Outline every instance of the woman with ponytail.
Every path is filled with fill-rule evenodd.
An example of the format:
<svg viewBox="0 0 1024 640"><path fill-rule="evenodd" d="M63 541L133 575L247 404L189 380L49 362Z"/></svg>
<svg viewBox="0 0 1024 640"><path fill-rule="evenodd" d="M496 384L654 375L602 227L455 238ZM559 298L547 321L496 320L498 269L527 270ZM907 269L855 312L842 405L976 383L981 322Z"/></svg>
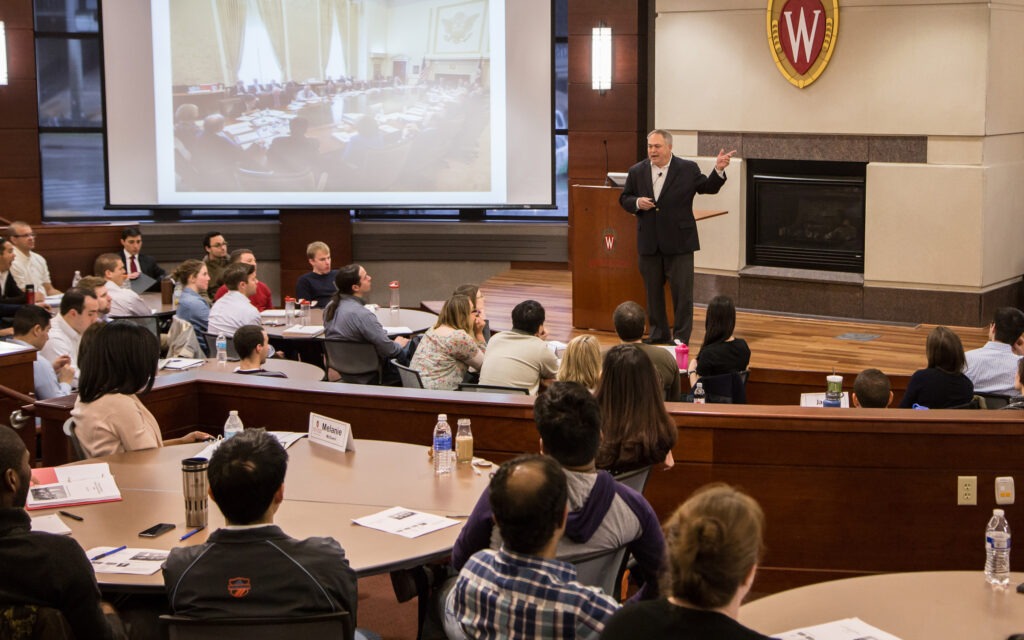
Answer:
<svg viewBox="0 0 1024 640"><path fill-rule="evenodd" d="M666 543L666 570L661 591L668 598L640 602L625 607L612 617L600 638L613 640L630 638L689 640L769 640L766 636L749 629L738 622L739 607L752 585L763 550L764 515L756 500L724 484L712 484L699 489L671 516L664 526Z"/></svg>

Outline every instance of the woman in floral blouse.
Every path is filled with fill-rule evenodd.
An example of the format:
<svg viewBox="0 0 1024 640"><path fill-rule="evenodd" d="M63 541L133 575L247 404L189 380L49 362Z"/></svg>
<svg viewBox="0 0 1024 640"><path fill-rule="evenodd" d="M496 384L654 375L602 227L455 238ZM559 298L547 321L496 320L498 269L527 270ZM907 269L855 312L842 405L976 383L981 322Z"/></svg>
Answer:
<svg viewBox="0 0 1024 640"><path fill-rule="evenodd" d="M482 365L486 344L482 330L475 328L473 300L466 296L457 294L448 299L443 306L437 322L423 337L410 364L411 368L419 371L424 387L428 389L453 390L463 381L470 367L477 369Z"/></svg>

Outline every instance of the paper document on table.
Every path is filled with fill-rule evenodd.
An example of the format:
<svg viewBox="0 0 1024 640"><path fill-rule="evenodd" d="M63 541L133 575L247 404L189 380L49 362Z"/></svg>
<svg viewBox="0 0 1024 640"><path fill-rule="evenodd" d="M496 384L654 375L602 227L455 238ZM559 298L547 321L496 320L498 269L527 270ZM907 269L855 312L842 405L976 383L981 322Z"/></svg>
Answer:
<svg viewBox="0 0 1024 640"><path fill-rule="evenodd" d="M26 509L31 510L43 509L62 506L88 504L121 500L121 495L114 479L109 473L109 468L106 462L57 468L53 467L34 469L32 473L33 485L29 487Z"/></svg>
<svg viewBox="0 0 1024 640"><path fill-rule="evenodd" d="M58 515L47 515L45 516L39 516L31 518L31 531L55 534L60 535L69 535L73 531L62 521Z"/></svg>
<svg viewBox="0 0 1024 640"><path fill-rule="evenodd" d="M381 512L353 520L356 524L409 538L414 538L458 524L461 521L399 507L395 507Z"/></svg>
<svg viewBox="0 0 1024 640"><path fill-rule="evenodd" d="M297 432L291 432L271 431L270 434L276 438L283 448L287 449L300 439L306 437L307 433ZM203 458L209 460L213 453L220 445L223 441L223 438L217 438L192 457Z"/></svg>
<svg viewBox="0 0 1024 640"><path fill-rule="evenodd" d="M887 633L868 624L858 618L848 618L810 627L792 630L781 634L777 634L773 637L779 640L902 640L896 636Z"/></svg>
<svg viewBox="0 0 1024 640"><path fill-rule="evenodd" d="M405 335L411 334L413 333L411 328L406 326L385 326L384 328L388 336Z"/></svg>
<svg viewBox="0 0 1024 640"><path fill-rule="evenodd" d="M184 370L205 365L205 359L183 358L169 358L160 360L158 368L173 371Z"/></svg>
<svg viewBox="0 0 1024 640"><path fill-rule="evenodd" d="M95 573L107 573L141 575L152 575L156 573L167 558L169 552L165 550L134 548L126 548L104 557L91 561ZM86 556L91 559L117 548L107 546L92 548L86 551Z"/></svg>
<svg viewBox="0 0 1024 640"><path fill-rule="evenodd" d="M288 327L282 332L285 337L316 337L324 332L324 325L303 325L295 324Z"/></svg>
<svg viewBox="0 0 1024 640"><path fill-rule="evenodd" d="M282 318L286 316L286 310L282 309L268 309L261 312L260 314L262 318Z"/></svg>

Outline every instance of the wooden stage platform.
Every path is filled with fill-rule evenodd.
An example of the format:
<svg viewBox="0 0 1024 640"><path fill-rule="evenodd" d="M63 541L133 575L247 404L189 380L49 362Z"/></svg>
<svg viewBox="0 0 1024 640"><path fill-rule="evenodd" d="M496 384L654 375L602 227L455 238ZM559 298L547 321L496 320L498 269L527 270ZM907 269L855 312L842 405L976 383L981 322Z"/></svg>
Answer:
<svg viewBox="0 0 1024 640"><path fill-rule="evenodd" d="M926 366L925 339L935 325L923 324L915 325L786 315L769 312L738 311L735 335L746 340L751 348L751 379L770 377L776 379L789 376L811 381L819 377L822 392L825 384L824 376L834 370L844 376L844 386L851 386L857 373L866 368L879 368L893 379L894 390L905 388L906 378L916 370ZM599 331L580 331L572 327L572 290L571 273L567 270L512 269L483 283L487 316L495 329L511 328L511 308L524 299L536 299L544 305L547 315L546 327L552 338L566 342L577 335L588 333L597 336L604 348L619 343L614 333ZM966 351L981 346L987 341L987 327L951 327L960 336ZM698 354L704 331L704 307L698 305L695 309L694 330L690 347L693 354ZM798 401L798 397L785 399L785 403Z"/></svg>

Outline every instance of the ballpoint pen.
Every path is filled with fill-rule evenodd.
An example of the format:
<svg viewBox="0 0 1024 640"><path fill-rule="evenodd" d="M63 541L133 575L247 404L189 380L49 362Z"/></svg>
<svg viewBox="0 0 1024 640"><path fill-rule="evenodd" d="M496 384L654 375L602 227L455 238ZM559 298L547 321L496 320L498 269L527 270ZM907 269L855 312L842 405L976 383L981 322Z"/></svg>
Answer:
<svg viewBox="0 0 1024 640"><path fill-rule="evenodd" d="M70 513L62 510L63 511L58 511L59 514L76 521L83 522L84 518L75 514Z"/></svg>
<svg viewBox="0 0 1024 640"><path fill-rule="evenodd" d="M92 562L94 562L114 554L123 550L127 548L127 545L123 545L121 546L99 554L89 559Z"/></svg>
<svg viewBox="0 0 1024 640"><path fill-rule="evenodd" d="M179 538L179 541L183 541L189 538L199 532L206 528L204 527L199 527L186 533Z"/></svg>

